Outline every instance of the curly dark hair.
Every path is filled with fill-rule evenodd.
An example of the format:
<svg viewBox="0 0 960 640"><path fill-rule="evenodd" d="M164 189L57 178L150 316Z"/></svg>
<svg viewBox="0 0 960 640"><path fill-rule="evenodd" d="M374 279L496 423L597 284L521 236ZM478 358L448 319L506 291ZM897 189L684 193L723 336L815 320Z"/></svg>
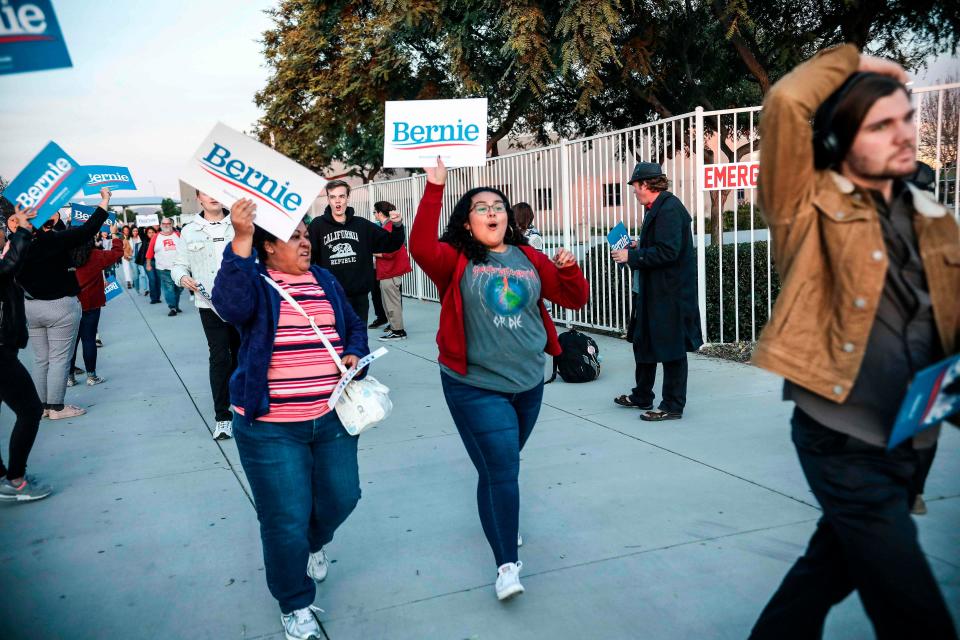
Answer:
<svg viewBox="0 0 960 640"><path fill-rule="evenodd" d="M479 187L470 190L464 194L456 204L448 221L447 228L439 240L449 244L462 253L471 261L476 264L483 264L487 262L488 248L476 240L464 226L468 222L473 197L479 193L487 192L495 194L504 202L508 219L508 227L504 240L505 244L518 246L529 244L518 226L514 212L506 195L498 189L491 187Z"/></svg>
<svg viewBox="0 0 960 640"><path fill-rule="evenodd" d="M85 265L88 261L92 253L97 247L97 237L95 236L90 238L83 244L71 251L71 264L75 267L80 267Z"/></svg>

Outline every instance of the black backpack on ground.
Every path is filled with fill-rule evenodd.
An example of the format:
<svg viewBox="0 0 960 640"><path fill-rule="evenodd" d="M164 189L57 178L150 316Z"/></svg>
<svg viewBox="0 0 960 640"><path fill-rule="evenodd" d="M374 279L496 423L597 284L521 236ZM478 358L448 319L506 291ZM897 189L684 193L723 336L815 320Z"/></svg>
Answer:
<svg viewBox="0 0 960 640"><path fill-rule="evenodd" d="M562 350L560 355L554 357L552 377L546 383L554 382L559 372L560 377L567 383L580 383L593 381L599 377L600 371L599 349L595 341L589 336L574 329L571 329L557 336Z"/></svg>

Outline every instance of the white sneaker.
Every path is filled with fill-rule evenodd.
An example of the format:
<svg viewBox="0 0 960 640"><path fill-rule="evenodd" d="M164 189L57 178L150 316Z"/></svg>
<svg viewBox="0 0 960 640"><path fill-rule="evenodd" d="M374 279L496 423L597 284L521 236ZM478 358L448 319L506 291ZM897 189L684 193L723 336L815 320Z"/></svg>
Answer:
<svg viewBox="0 0 960 640"><path fill-rule="evenodd" d="M498 569L498 575L495 587L498 600L504 601L509 599L526 591L519 580L519 573L523 563L519 561L516 563L509 563L505 564Z"/></svg>
<svg viewBox="0 0 960 640"><path fill-rule="evenodd" d="M281 614L281 621L283 625L286 640L320 640L323 636L316 614L323 612L320 608L310 605L308 607L296 610L289 614Z"/></svg>
<svg viewBox="0 0 960 640"><path fill-rule="evenodd" d="M522 547L523 545L523 540L522 536L518 531L517 545L518 547Z"/></svg>
<svg viewBox="0 0 960 640"><path fill-rule="evenodd" d="M322 547L318 552L310 553L308 558L307 575L317 583L324 581L327 576L329 564L325 551Z"/></svg>
<svg viewBox="0 0 960 640"><path fill-rule="evenodd" d="M217 421L215 424L215 428L213 436L214 440L221 440L233 438L232 429L232 421Z"/></svg>

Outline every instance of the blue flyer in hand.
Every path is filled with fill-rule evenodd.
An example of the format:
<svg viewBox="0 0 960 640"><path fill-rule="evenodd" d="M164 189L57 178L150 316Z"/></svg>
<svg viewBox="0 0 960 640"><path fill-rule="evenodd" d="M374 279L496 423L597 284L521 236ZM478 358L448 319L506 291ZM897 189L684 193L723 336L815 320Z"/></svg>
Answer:
<svg viewBox="0 0 960 640"><path fill-rule="evenodd" d="M105 291L106 301L108 302L122 294L122 289L115 277L112 276L105 279Z"/></svg>
<svg viewBox="0 0 960 640"><path fill-rule="evenodd" d="M626 248L630 244L631 240L626 228L622 221L620 222L608 233L607 238L612 250L618 250Z"/></svg>
<svg viewBox="0 0 960 640"><path fill-rule="evenodd" d="M902 404L889 440L888 449L893 449L902 442L935 425L954 414L960 411L960 353L941 361L919 372L915 377Z"/></svg>

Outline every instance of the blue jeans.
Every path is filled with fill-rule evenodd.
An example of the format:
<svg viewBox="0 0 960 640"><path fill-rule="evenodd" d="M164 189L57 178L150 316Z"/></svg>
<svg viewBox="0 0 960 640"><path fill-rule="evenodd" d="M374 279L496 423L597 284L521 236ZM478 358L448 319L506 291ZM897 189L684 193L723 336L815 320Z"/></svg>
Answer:
<svg viewBox="0 0 960 640"><path fill-rule="evenodd" d="M97 354L96 337L101 314L101 307L83 311L71 363L71 369L76 366L76 361L78 346L82 346L82 354L86 372L88 376L96 374Z"/></svg>
<svg viewBox="0 0 960 640"><path fill-rule="evenodd" d="M158 303L160 300L161 290L159 273L156 267L155 260L149 260L151 268L147 273L150 295L150 299L152 303Z"/></svg>
<svg viewBox="0 0 960 640"><path fill-rule="evenodd" d="M482 528L494 554L497 566L518 561L517 541L519 524L519 465L520 453L531 433L541 408L544 382L527 391L519 393L505 393L483 389L460 382L441 371L441 381L447 404L468 454L478 472L477 501Z"/></svg>
<svg viewBox="0 0 960 640"><path fill-rule="evenodd" d="M306 574L308 554L319 550L333 539L334 532L352 512L360 498L357 456L357 439L346 432L335 412L331 412L315 420L292 423L251 422L237 412L233 419L234 435L241 463L250 485L257 508L268 588L285 614L312 604L315 596L315 584Z"/></svg>
<svg viewBox="0 0 960 640"><path fill-rule="evenodd" d="M180 299L183 289L175 284L170 270L158 270L159 278L165 301L167 305L170 309L179 309Z"/></svg>
<svg viewBox="0 0 960 640"><path fill-rule="evenodd" d="M134 285L139 294L140 292L149 290L149 279L144 265L133 264L137 275L134 276Z"/></svg>

